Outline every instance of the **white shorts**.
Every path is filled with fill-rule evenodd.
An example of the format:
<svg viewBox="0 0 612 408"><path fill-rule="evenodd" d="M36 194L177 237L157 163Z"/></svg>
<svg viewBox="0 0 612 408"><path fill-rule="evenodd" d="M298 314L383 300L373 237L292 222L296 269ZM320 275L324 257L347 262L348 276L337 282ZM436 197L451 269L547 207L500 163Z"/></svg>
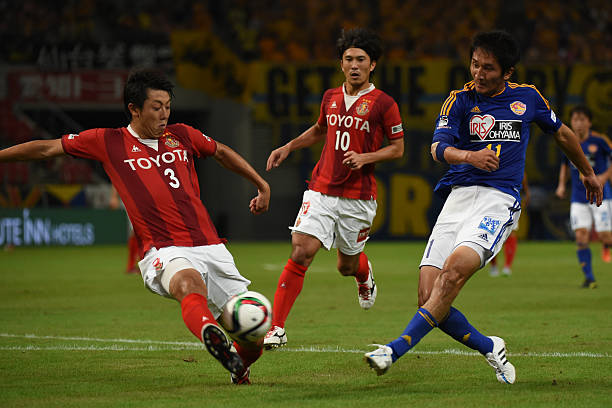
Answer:
<svg viewBox="0 0 612 408"><path fill-rule="evenodd" d="M293 227L288 227L294 232L299 232L313 236L318 239L327 250L333 247L338 248L344 255L355 255L362 252L368 239L371 226L376 213L377 206L376 199L369 200L351 199L327 195L311 190L306 190L303 195L303 202Z"/></svg>
<svg viewBox="0 0 612 408"><path fill-rule="evenodd" d="M599 208L594 204L572 202L570 208L570 217L571 227L573 231L584 228L590 230L594 225L596 232L608 231L612 231L612 223L611 204L612 200L605 200Z"/></svg>
<svg viewBox="0 0 612 408"><path fill-rule="evenodd" d="M500 251L505 241L519 220L521 210L519 202L512 196L491 187L480 186L454 187L440 212L427 244L420 266L432 266L442 269L446 260L458 246L467 246L473 248L481 257L481 268Z"/></svg>
<svg viewBox="0 0 612 408"><path fill-rule="evenodd" d="M207 288L208 306L214 317L218 318L226 302L233 296L245 292L251 282L242 276L236 268L232 255L223 244L218 244L194 247L182 247L172 246L159 249L151 248L140 262L139 266L145 286L154 293L167 297L172 297L163 287L161 281L161 276L169 262L177 258L185 258L201 275Z"/></svg>

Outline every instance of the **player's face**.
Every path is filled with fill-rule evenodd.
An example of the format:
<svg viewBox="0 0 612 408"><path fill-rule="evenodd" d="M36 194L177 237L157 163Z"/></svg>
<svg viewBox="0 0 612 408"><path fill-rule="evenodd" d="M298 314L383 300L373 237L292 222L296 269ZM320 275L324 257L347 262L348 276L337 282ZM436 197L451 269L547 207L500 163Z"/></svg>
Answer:
<svg viewBox="0 0 612 408"><path fill-rule="evenodd" d="M570 120L571 128L581 139L586 138L591 127L591 122L588 117L588 116L580 112L576 112L572 114Z"/></svg>
<svg viewBox="0 0 612 408"><path fill-rule="evenodd" d="M343 52L341 67L346 79L347 89L348 94L355 94L361 90L368 87L370 74L374 69L376 65L376 62L371 61L370 57L363 49L357 48L349 48Z"/></svg>
<svg viewBox="0 0 612 408"><path fill-rule="evenodd" d="M503 73L500 65L494 55L480 48L476 48L473 53L470 68L475 85L475 90L480 94L486 96L492 96L502 91L505 85L505 81L509 79L513 71L512 67L508 72Z"/></svg>
<svg viewBox="0 0 612 408"><path fill-rule="evenodd" d="M147 92L147 98L144 102L142 109L132 107L131 109L133 126L140 137L149 139L156 138L160 138L164 133L170 114L170 109L171 99L169 93L162 90L155 90L149 89Z"/></svg>

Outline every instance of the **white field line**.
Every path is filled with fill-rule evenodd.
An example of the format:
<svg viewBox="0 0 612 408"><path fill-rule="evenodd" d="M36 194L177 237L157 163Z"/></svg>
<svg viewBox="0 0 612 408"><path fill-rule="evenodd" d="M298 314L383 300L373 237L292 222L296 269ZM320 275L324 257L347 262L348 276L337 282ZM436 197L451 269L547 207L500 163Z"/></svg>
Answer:
<svg viewBox="0 0 612 408"><path fill-rule="evenodd" d="M0 333L0 338L18 338L36 340L53 340L110 343L119 343L106 346L88 345L56 345L44 346L30 345L0 346L0 350L11 351L51 351L55 350L60 351L171 351L200 350L204 347L198 342L188 342L166 341L135 339L107 339L84 337L54 336L42 336L31 334L18 334ZM508 353L509 356L517 356L542 358L546 357L565 358L585 357L592 358L612 358L612 354L606 353L584 352L576 352L566 353L554 352L530 353ZM302 346L294 348L288 347L280 348L276 351L283 352L341 353L353 353L360 354L372 350L366 350L337 347L314 346L306 347ZM481 356L477 352L455 349L447 349L439 351L415 350L410 351L411 354L436 355ZM131 343L135 346L126 346Z"/></svg>

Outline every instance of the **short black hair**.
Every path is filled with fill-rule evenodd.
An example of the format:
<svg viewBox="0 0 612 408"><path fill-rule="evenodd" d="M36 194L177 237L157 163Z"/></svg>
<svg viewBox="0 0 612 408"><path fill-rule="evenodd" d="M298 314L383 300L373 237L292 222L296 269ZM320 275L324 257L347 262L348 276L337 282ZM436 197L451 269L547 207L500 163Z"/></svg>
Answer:
<svg viewBox="0 0 612 408"><path fill-rule="evenodd" d="M381 57L383 49L380 37L374 32L368 29L362 28L355 28L347 30L342 30L336 44L339 59L342 59L344 52L350 48L359 48L364 50L368 55L372 61L376 61Z"/></svg>
<svg viewBox="0 0 612 408"><path fill-rule="evenodd" d="M570 110L570 121L572 116L576 113L580 113L585 115L589 120L590 121L592 121L592 113L590 109L587 106L583 105L578 105L576 106Z"/></svg>
<svg viewBox="0 0 612 408"><path fill-rule="evenodd" d="M473 39L470 51L470 60L473 56L474 51L478 48L480 48L493 55L500 65L503 73L507 73L509 69L515 67L520 59L520 50L517 40L507 32L502 30L495 30L491 31L477 33Z"/></svg>
<svg viewBox="0 0 612 408"><path fill-rule="evenodd" d="M147 97L147 90L162 90L169 93L171 100L174 96L173 91L174 85L161 70L146 68L133 70L129 75L124 90L124 110L130 122L132 118L128 106L131 102L137 107L142 108Z"/></svg>

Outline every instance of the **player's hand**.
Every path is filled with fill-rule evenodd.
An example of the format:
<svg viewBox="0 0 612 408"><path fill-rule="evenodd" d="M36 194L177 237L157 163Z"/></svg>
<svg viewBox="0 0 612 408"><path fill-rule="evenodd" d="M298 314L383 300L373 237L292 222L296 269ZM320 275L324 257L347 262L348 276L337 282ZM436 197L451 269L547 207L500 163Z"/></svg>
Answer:
<svg viewBox="0 0 612 408"><path fill-rule="evenodd" d="M594 173L590 175L581 177L581 178L586 190L586 198L591 204L596 203L597 207L602 204L603 196L603 188L598 178Z"/></svg>
<svg viewBox="0 0 612 408"><path fill-rule="evenodd" d="M474 151L469 151L466 160L468 163L475 167L488 172L496 171L499 167L499 159L493 150L486 148L480 150Z"/></svg>
<svg viewBox="0 0 612 408"><path fill-rule="evenodd" d="M357 170L363 167L366 163L363 156L353 151L349 151L344 154L344 158L342 164L346 166L352 170Z"/></svg>
<svg viewBox="0 0 612 408"><path fill-rule="evenodd" d="M260 214L265 212L269 209L270 193L269 187L267 190L258 190L258 195L251 200L249 206L250 211L254 214Z"/></svg>
<svg viewBox="0 0 612 408"><path fill-rule="evenodd" d="M555 194L558 198L563 199L565 196L565 186L559 185L556 190L555 193Z"/></svg>
<svg viewBox="0 0 612 408"><path fill-rule="evenodd" d="M290 152L288 147L286 145L272 151L267 161L266 171L270 171L271 169L279 166L288 156Z"/></svg>

